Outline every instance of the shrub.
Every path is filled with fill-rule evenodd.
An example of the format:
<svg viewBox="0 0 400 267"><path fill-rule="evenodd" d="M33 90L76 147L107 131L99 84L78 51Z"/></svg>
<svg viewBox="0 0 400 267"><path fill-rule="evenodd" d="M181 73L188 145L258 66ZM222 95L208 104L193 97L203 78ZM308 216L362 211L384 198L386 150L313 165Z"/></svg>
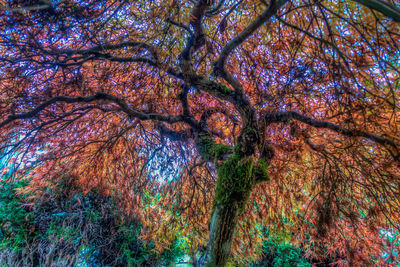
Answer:
<svg viewBox="0 0 400 267"><path fill-rule="evenodd" d="M279 236L270 235L267 230L265 230L262 250L263 252L262 259L257 263L252 266L257 267L265 266L294 267L307 267L312 265L304 257L304 252L299 248L291 244L284 241L284 238L280 238Z"/></svg>
<svg viewBox="0 0 400 267"><path fill-rule="evenodd" d="M0 183L0 249L8 248L17 251L21 250L27 242L31 242L35 239L37 234L34 228L34 215L25 207L24 207L26 195L18 195L16 191L19 188L26 186L28 182L27 180L22 180L14 183L6 180L1 180Z"/></svg>
<svg viewBox="0 0 400 267"><path fill-rule="evenodd" d="M157 252L151 242L147 244L138 239L142 227L136 218L129 217L116 207L114 199L103 195L93 190L87 195L71 191L68 178L51 189L44 189L40 198L35 198L32 203L30 195L17 193L29 183L26 179L13 183L2 179L0 189L0 266L124 266L137 266L172 265L177 257L182 255L183 251L173 244L161 254Z"/></svg>

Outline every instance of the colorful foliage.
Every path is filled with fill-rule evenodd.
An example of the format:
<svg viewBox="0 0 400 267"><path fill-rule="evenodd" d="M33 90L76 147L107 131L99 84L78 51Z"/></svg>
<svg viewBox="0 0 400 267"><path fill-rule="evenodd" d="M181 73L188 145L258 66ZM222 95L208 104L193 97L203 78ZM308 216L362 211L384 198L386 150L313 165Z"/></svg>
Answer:
<svg viewBox="0 0 400 267"><path fill-rule="evenodd" d="M64 176L72 177L69 192L87 194L94 190L118 199L118 207L139 219L143 228L142 240L154 240L154 247L160 252L171 245L177 231L184 235L193 259L208 245L209 224L215 202L226 205L238 194L245 204L235 215L231 228L235 230L231 253L232 259L255 259L261 255L262 239L256 225L264 225L279 232L290 233L290 241L302 246L306 257L314 259L340 256L343 265L388 263L380 256L387 242L379 233L384 229L399 230L400 188L399 88L400 82L400 14L398 2L377 0L335 1L283 0L198 1L158 0L153 1L95 0L31 1L10 0L0 4L0 153L14 156L9 160L19 172L32 177L30 188L22 191L39 197L45 188L52 188ZM248 175L240 175L238 166L234 167L230 178L227 162L248 162ZM219 174L229 178L226 185ZM255 181L242 183L246 177ZM393 262L400 256L392 253ZM243 134L251 129L253 136ZM210 144L218 149L210 151Z"/></svg>

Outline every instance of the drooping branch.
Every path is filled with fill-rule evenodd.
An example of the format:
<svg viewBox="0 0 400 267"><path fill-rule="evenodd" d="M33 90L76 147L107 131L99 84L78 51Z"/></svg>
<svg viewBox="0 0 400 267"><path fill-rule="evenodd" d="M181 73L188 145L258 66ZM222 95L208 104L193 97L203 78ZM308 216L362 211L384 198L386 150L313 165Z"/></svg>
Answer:
<svg viewBox="0 0 400 267"><path fill-rule="evenodd" d="M286 122L292 119L296 120L317 128L322 128L329 129L346 136L355 137L363 137L370 140L375 142L385 147L388 145L392 147L397 153L394 157L398 157L398 149L400 145L395 142L394 141L378 135L355 129L348 129L330 122L314 119L296 112L292 111L288 111L286 112L282 112L270 113L266 114L265 119L266 124L281 122Z"/></svg>
<svg viewBox="0 0 400 267"><path fill-rule="evenodd" d="M266 10L260 15L241 32L234 38L223 47L222 51L219 58L214 67L215 74L220 76L226 80L234 89L233 99L233 103L240 114L242 118L242 121L245 126L246 127L250 125L254 126L256 119L255 111L250 102L248 98L245 94L243 88L241 84L226 68L225 64L227 59L233 51L236 48L240 45L249 37L263 24L276 14L277 10L285 4L288 0L271 0L270 4Z"/></svg>
<svg viewBox="0 0 400 267"><path fill-rule="evenodd" d="M228 110L222 107L213 107L205 110L202 114L200 120L200 124L206 124L207 120L213 115L217 113L220 113L224 115L231 120L234 124L238 124L238 121L236 117L235 119L235 116L229 113Z"/></svg>
<svg viewBox="0 0 400 267"><path fill-rule="evenodd" d="M213 1L203 0L199 0L193 9L191 15L191 25L195 31L191 34L183 51L179 56L182 74L182 78L186 86L191 86L211 94L221 99L231 102L239 112L242 117L242 121L244 125L250 124L254 124L255 120L255 112L249 100L244 93L241 87L241 85L238 81L233 87L238 90L234 91L230 89L225 85L215 82L202 76L197 75L193 67L192 57L193 53L203 46L205 43L205 34L202 23L202 20L207 10L212 4ZM183 89L181 96L185 96L185 92ZM237 86L240 86L239 90Z"/></svg>
<svg viewBox="0 0 400 267"><path fill-rule="evenodd" d="M214 96L232 103L239 112L242 118L243 125L247 125L248 123L252 124L255 120L255 113L254 109L249 100L245 94L238 94L234 91L228 88L226 85L210 80L198 75L192 75L191 78L191 83L193 87L202 91L209 93Z"/></svg>
<svg viewBox="0 0 400 267"><path fill-rule="evenodd" d="M99 53L104 53L108 50L117 50L123 48L141 48L146 50L150 52L154 58L157 58L157 49L154 47L150 45L143 42L128 41L124 41L126 42L123 42L112 44L109 43L107 44L98 45L87 49L55 49L47 51L47 53L57 55L73 56L74 55L87 55L91 54L95 55Z"/></svg>
<svg viewBox="0 0 400 267"><path fill-rule="evenodd" d="M161 136L165 136L168 138L173 141L185 141L189 139L191 134L190 130L185 130L175 131L170 129L161 122L160 121L157 125L159 131Z"/></svg>
<svg viewBox="0 0 400 267"><path fill-rule="evenodd" d="M31 5L23 6L15 8L10 8L2 6L0 6L0 10L4 10L12 12L31 11L37 11L51 8L51 1L37 1L39 2L35 5Z"/></svg>
<svg viewBox="0 0 400 267"><path fill-rule="evenodd" d="M230 102L233 104L235 104L234 92L224 85L220 83L213 81L210 80L202 76L197 75L193 75L192 77L191 75L191 81L190 81L192 86L197 89L208 93L216 97Z"/></svg>
<svg viewBox="0 0 400 267"><path fill-rule="evenodd" d="M72 116L77 116L72 119L71 119L67 122L70 123L85 115L88 111L101 108L101 107L90 105L92 106L85 106L74 109L69 112L63 114L54 119L40 123L39 125L32 128L26 133L15 143L10 145L8 144L1 146L0 147L0 151L9 151L0 156L0 159L8 154L10 154L14 153L16 148L26 141L26 140L37 132L43 129L61 121L65 121L65 119Z"/></svg>
<svg viewBox="0 0 400 267"><path fill-rule="evenodd" d="M195 51L205 44L205 32L202 24L203 16L204 18L206 12L212 4L214 0L199 0L196 5L192 11L191 15L191 19L190 23L194 30L194 38L193 47L194 51Z"/></svg>
<svg viewBox="0 0 400 267"><path fill-rule="evenodd" d="M50 49L42 50L43 54L47 54L57 57L57 65L72 65L80 63L82 60L82 63L88 60L106 59L110 61L121 62L132 62L145 63L152 66L157 67L158 56L157 49L150 45L143 42L138 42L128 41L114 44L105 44L99 45L86 49ZM133 49L136 48L143 49L147 51L151 54L151 58L149 57L137 56L131 56L125 57L110 55L110 51L121 49L122 48L129 48Z"/></svg>
<svg viewBox="0 0 400 267"><path fill-rule="evenodd" d="M203 79L197 76L193 67L192 57L195 52L203 46L206 42L205 32L202 23L203 18L206 12L213 3L213 1L205 0L199 0L196 4L191 13L190 18L191 18L190 23L192 29L188 28L189 36L185 47L179 56L180 65L182 76L178 78L182 78L184 83L182 86L182 90L180 94L179 93L179 98L182 103L183 111L183 115L192 119L195 119L191 116L187 98L188 90L191 86L198 87L194 83L194 81ZM203 89L206 88L203 86L199 86Z"/></svg>
<svg viewBox="0 0 400 267"><path fill-rule="evenodd" d="M147 120L162 121L170 123L174 123L182 121L186 121L190 124L196 123L191 120L187 120L182 116L178 115L176 116L172 116L164 115L156 113L148 113L131 108L124 100L120 98L110 94L100 92L95 95L84 97L77 97L59 96L49 99L30 111L13 115L8 116L4 121L0 122L0 128L1 128L14 121L27 119L35 117L37 115L46 108L52 105L60 102L67 103L88 103L93 102L99 100L105 100L109 101L118 105L121 111L125 112L128 116L142 120Z"/></svg>
<svg viewBox="0 0 400 267"><path fill-rule="evenodd" d="M262 25L272 17L276 14L277 10L283 6L288 0L272 0L270 4L266 10L261 14L241 32L233 39L227 44L225 46L222 50L220 57L217 63L217 68L224 66L225 63L232 51L240 45L258 29Z"/></svg>
<svg viewBox="0 0 400 267"><path fill-rule="evenodd" d="M178 22L175 21L170 18L168 18L165 20L168 24L169 23L180 28L185 30L186 31L191 35L193 35L193 33L191 29L186 25L182 23Z"/></svg>
<svg viewBox="0 0 400 267"><path fill-rule="evenodd" d="M359 3L383 14L388 17L392 18L395 22L400 22L400 8L397 7L387 2L380 0L353 0Z"/></svg>
<svg viewBox="0 0 400 267"><path fill-rule="evenodd" d="M219 2L215 7L211 9L206 12L206 16L210 17L219 13L224 4L225 4L225 0L219 0Z"/></svg>
<svg viewBox="0 0 400 267"><path fill-rule="evenodd" d="M346 55L332 42L328 40L318 37L307 31L295 25L289 23L278 16L277 19L286 26L291 28L302 33L315 40L321 43L325 44L329 46L335 51L336 51L339 56L339 57L343 59L343 61L347 62Z"/></svg>
<svg viewBox="0 0 400 267"><path fill-rule="evenodd" d="M178 96L182 104L183 111L183 115L188 117L190 116L192 117L190 110L187 96L188 94L189 87L185 84L182 85L182 90L180 94Z"/></svg>
<svg viewBox="0 0 400 267"><path fill-rule="evenodd" d="M0 61L6 62L13 65L25 62L35 63L46 68L58 66L62 67L79 66L89 61L105 60L122 63L143 63L149 66L162 70L176 78L183 79L182 74L175 70L174 68L159 60L159 56L157 48L144 42L127 41L116 43L106 43L83 49L61 49L52 47L46 48L33 40L34 44L32 47L37 55L43 55L47 56L46 59L34 59L35 54L30 53L26 55L25 52L30 50L25 48L31 44L15 44L12 46L19 48L23 57L0 57ZM122 48L139 49L147 52L151 55L145 56L121 56L115 55L111 52Z"/></svg>

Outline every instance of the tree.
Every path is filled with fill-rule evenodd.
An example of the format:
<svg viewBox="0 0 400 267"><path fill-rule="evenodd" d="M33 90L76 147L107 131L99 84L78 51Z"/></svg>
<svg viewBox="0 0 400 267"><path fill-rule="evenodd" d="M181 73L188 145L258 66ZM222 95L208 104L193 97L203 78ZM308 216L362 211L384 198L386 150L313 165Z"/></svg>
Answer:
<svg viewBox="0 0 400 267"><path fill-rule="evenodd" d="M38 186L63 172L74 176L83 186L103 188L104 192L113 192L124 198L127 209L150 218L147 210L141 209L142 193L156 189L163 193L162 204L177 210L191 224L187 229L203 243L208 232L207 250L199 263L206 266L225 266L231 251L240 251L239 240L232 246L234 236L244 240L249 254L256 235L251 232L256 222L286 233L299 243L313 256L324 254L355 262L366 261L384 247L378 230L399 227L399 102L400 10L394 4L377 0L365 0L341 2L272 0L268 2L251 0L225 1L200 0L196 1L78 1L68 0L51 2L33 1L9 1L1 8L0 39L1 150L5 153L21 153L14 159L24 161L24 168L30 170ZM163 182L154 176L173 178Z"/></svg>

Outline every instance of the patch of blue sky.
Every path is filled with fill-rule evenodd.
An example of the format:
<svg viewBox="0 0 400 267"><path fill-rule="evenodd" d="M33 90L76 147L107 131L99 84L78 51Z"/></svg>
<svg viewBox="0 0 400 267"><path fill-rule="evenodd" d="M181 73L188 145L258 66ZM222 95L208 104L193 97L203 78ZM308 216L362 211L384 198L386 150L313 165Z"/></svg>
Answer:
<svg viewBox="0 0 400 267"><path fill-rule="evenodd" d="M26 162L23 160L27 153L27 151L15 150L13 146L2 146L0 157L0 174L4 176L5 177L11 177L17 170L26 166L30 162Z"/></svg>
<svg viewBox="0 0 400 267"><path fill-rule="evenodd" d="M157 144L156 146L146 146L141 149L140 154L147 157L145 168L150 179L155 180L161 183L167 183L179 179L184 166L186 162L186 156L191 152L186 148L177 146L167 139L166 139L164 143ZM176 151L179 149L181 151Z"/></svg>
<svg viewBox="0 0 400 267"><path fill-rule="evenodd" d="M393 64L397 67L400 67L400 49L394 52L394 60Z"/></svg>
<svg viewBox="0 0 400 267"><path fill-rule="evenodd" d="M336 25L336 28L340 36L349 36L353 35L353 31L349 28L347 24L340 23Z"/></svg>
<svg viewBox="0 0 400 267"><path fill-rule="evenodd" d="M12 155L8 153L6 152L8 151L3 151L3 154L0 155L0 176L4 175L4 176L8 177L11 173L11 171L13 166L9 166L11 165L9 163L12 157Z"/></svg>

